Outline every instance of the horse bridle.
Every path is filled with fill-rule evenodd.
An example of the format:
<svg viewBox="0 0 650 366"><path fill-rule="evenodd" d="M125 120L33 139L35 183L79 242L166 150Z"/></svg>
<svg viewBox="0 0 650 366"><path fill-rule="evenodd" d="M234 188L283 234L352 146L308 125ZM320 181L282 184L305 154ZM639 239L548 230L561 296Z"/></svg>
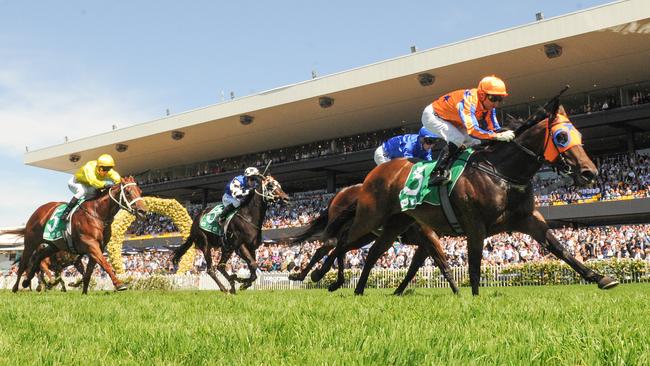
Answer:
<svg viewBox="0 0 650 366"><path fill-rule="evenodd" d="M278 196L275 195L275 191L278 189L278 185L276 181L271 181L265 182L266 179L267 181L267 177L261 175L262 179L262 192L259 192L256 187L255 191L254 189L255 193L256 194L262 197L265 202L270 203L274 202L278 200ZM266 185L270 183L273 184L273 188L271 191Z"/></svg>
<svg viewBox="0 0 650 366"><path fill-rule="evenodd" d="M134 182L124 184L120 184L120 192L119 201L113 196L110 189L108 193L110 197L114 202L118 204L119 207L134 215L135 215L133 207L132 207L134 203L139 201L143 199L142 197L138 197L130 201L127 199L125 192L125 188L131 186L136 186L138 185Z"/></svg>
<svg viewBox="0 0 650 366"><path fill-rule="evenodd" d="M519 143L516 139L512 141L518 148L530 156L532 156L538 163L547 163L562 175L567 176L574 174L573 166L566 161L565 152L559 152L559 150L552 140L551 133L551 128L553 125L550 121L550 115L547 119L544 145L541 153L537 153ZM549 140L553 144L555 149L558 149L558 158L553 163L545 158L544 154L548 146Z"/></svg>

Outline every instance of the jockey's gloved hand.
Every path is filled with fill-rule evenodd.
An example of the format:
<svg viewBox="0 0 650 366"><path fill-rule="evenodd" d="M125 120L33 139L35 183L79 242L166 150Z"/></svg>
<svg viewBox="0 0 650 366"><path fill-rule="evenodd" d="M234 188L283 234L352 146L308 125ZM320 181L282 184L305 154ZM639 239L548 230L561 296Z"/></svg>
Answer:
<svg viewBox="0 0 650 366"><path fill-rule="evenodd" d="M513 131L509 130L502 132L496 134L494 138L495 140L509 142L507 141L511 141L515 138L515 134Z"/></svg>
<svg viewBox="0 0 650 366"><path fill-rule="evenodd" d="M111 180L108 180L104 181L104 188L106 188L107 189L112 187L113 185L114 187L114 182Z"/></svg>

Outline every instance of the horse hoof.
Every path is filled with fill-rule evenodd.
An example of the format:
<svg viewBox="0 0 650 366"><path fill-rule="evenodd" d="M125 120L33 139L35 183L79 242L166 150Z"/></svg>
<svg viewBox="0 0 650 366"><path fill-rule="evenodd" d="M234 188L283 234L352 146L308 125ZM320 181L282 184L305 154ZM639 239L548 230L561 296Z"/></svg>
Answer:
<svg viewBox="0 0 650 366"><path fill-rule="evenodd" d="M598 283L598 287L601 289L610 289L615 287L620 283L616 280L608 276L605 276L599 280Z"/></svg>
<svg viewBox="0 0 650 366"><path fill-rule="evenodd" d="M299 275L300 274L290 274L288 277L289 280L294 281L303 281L304 279L304 277Z"/></svg>
<svg viewBox="0 0 650 366"><path fill-rule="evenodd" d="M333 283L328 287L328 291L331 292L333 292L337 290L341 287L342 284L337 283Z"/></svg>
<svg viewBox="0 0 650 366"><path fill-rule="evenodd" d="M320 281L322 279L322 275L319 274L318 271L313 271L310 276L312 282L316 283Z"/></svg>
<svg viewBox="0 0 650 366"><path fill-rule="evenodd" d="M124 291L128 289L127 285L125 284L121 284L117 286L116 286L115 290L118 291Z"/></svg>
<svg viewBox="0 0 650 366"><path fill-rule="evenodd" d="M23 288L27 288L30 287L30 281L26 280L23 280L22 282L22 286Z"/></svg>

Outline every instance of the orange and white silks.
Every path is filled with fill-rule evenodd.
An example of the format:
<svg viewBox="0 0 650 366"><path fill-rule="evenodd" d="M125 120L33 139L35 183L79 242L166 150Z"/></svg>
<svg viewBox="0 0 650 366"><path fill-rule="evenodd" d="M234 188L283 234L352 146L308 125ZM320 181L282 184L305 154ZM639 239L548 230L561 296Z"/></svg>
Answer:
<svg viewBox="0 0 650 366"><path fill-rule="evenodd" d="M496 116L496 110L493 108L489 110L484 109L478 98L478 89L474 89L458 90L448 93L435 100L432 104L435 114L440 118L452 123L461 129L465 129L470 136L479 139L491 139L497 134L493 131L499 130L500 126ZM486 124L486 129L481 128L478 121L485 120Z"/></svg>

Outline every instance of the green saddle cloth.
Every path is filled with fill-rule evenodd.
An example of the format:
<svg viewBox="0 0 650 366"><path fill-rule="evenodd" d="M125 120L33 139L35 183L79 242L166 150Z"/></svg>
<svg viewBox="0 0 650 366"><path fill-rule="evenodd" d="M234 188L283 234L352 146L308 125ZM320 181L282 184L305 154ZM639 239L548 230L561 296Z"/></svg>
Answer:
<svg viewBox="0 0 650 366"><path fill-rule="evenodd" d="M223 235L224 229L219 223L219 219L224 209L224 204L218 204L209 212L203 215L200 220L199 224L201 229L213 233L217 235ZM224 222L226 226L238 210L235 210L230 213Z"/></svg>
<svg viewBox="0 0 650 366"><path fill-rule="evenodd" d="M429 186L428 184L430 176L437 164L437 161L425 161L414 164L406 181L404 188L400 191L399 198L402 211L410 210L425 202L432 205L440 205L439 189L439 185ZM450 169L451 180L448 184L448 191L450 196L457 181L462 174L467 164L469 158L474 151L471 147L462 152L452 165Z"/></svg>
<svg viewBox="0 0 650 366"><path fill-rule="evenodd" d="M66 221L62 220L61 215L67 206L68 205L64 203L59 205L54 211L44 227L43 238L44 240L53 241L63 238L64 232L66 228ZM77 203L71 212L72 213L86 200L82 198Z"/></svg>

